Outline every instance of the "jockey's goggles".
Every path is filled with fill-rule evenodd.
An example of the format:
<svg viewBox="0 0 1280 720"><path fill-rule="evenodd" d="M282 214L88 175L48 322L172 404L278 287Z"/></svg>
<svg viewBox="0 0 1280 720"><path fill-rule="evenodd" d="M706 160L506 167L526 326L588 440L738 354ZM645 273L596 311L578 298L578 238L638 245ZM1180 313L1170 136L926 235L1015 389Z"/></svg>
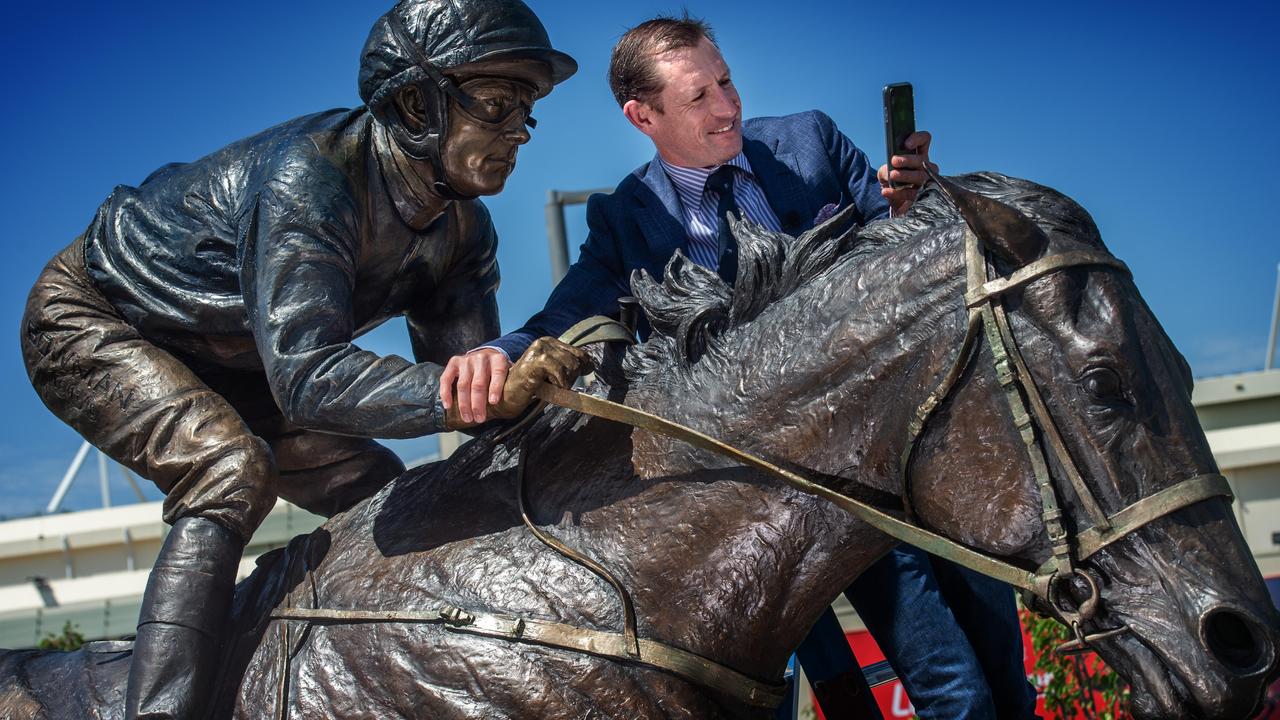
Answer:
<svg viewBox="0 0 1280 720"><path fill-rule="evenodd" d="M510 126L513 119L519 116L521 122L531 129L537 126L536 120L530 115L538 90L532 85L515 79L499 77L480 77L471 79L458 86L459 94L454 96L460 112L478 125L490 130L501 130Z"/></svg>

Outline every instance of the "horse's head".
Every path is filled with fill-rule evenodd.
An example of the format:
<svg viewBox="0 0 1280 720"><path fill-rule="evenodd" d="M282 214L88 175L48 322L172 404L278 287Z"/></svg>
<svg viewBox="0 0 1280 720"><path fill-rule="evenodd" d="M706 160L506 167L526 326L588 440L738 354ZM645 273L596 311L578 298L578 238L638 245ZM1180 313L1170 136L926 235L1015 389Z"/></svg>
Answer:
<svg viewBox="0 0 1280 720"><path fill-rule="evenodd" d="M1046 460L1077 576L1058 584L1054 612L1067 621L1082 615L1078 633L1132 683L1134 713L1140 717L1243 718L1256 706L1277 664L1277 615L1226 499L1209 496L1162 516L1144 504L1145 522L1125 526L1123 509L1160 493L1176 508L1190 478L1215 476L1218 471L1192 406L1190 370L1139 295L1127 273L1110 266L1087 263L1054 270L1002 294L1013 374L1019 376L1018 353L1034 383L1003 387L994 368L992 338L981 332L976 353L920 436L908 469L913 504L923 522L966 544L1040 565L1053 556L1033 454ZM990 252L995 270L1006 276L1048 257L1105 252L1093 221L1078 205L1050 189L997 176L969 176L949 192L965 221ZM1047 415L1036 422L1030 454L1018 429L1018 401L1034 407L1037 388ZM1081 539L1110 524L1117 527L1114 541L1091 551Z"/></svg>

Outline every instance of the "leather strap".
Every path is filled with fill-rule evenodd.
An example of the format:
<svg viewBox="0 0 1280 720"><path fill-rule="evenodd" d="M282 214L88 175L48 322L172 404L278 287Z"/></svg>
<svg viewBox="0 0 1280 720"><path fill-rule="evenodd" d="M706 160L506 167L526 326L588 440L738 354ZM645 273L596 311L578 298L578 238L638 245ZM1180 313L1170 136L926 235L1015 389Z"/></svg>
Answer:
<svg viewBox="0 0 1280 720"><path fill-rule="evenodd" d="M544 384L536 392L537 397L552 404L657 433L721 455L772 474L797 489L828 500L891 536L937 555L943 556L1020 588L1032 588L1032 579L1028 571L987 556L946 538L903 521L863 502L813 482L791 471L690 428L638 409L574 391Z"/></svg>
<svg viewBox="0 0 1280 720"><path fill-rule="evenodd" d="M1111 516L1107 527L1096 526L1080 532L1077 538L1077 552L1080 559L1084 560L1133 531L1155 520L1194 503L1215 497L1222 497L1230 501L1234 497L1228 482L1221 474L1211 473L1192 477L1137 501Z"/></svg>
<svg viewBox="0 0 1280 720"><path fill-rule="evenodd" d="M639 659L638 627L633 602L624 585L605 567L584 553L574 549L540 528L532 520L527 511L528 502L525 491L526 463L528 456L525 437L521 439L515 484L518 507L524 525L538 540L563 556L584 567L610 584L618 595L622 606L623 622L622 647L632 659Z"/></svg>
<svg viewBox="0 0 1280 720"><path fill-rule="evenodd" d="M576 347L602 342L622 342L628 344L635 344L634 333L626 328L622 323L605 316L593 316L576 323L558 337L560 341Z"/></svg>
<svg viewBox="0 0 1280 720"><path fill-rule="evenodd" d="M1041 258L1019 269L1009 276L990 280L966 292L965 300L968 307L972 308L987 302L1011 290L1022 286L1033 280L1061 269L1069 267L1090 265L1111 267L1120 270L1126 274L1130 274L1128 267L1121 261L1107 254L1094 251L1081 250L1065 252ZM972 230L966 227L967 232L972 233Z"/></svg>
<svg viewBox="0 0 1280 720"><path fill-rule="evenodd" d="M627 652L623 636L615 632L593 630L551 621L492 613L471 612L447 604L437 609L425 611L398 611L280 608L272 612L271 619L302 621L318 624L399 623L440 624L448 631L571 650L629 663L651 666L720 692L755 707L774 708L781 704L787 685L761 682L694 653L659 642L638 638L638 656Z"/></svg>

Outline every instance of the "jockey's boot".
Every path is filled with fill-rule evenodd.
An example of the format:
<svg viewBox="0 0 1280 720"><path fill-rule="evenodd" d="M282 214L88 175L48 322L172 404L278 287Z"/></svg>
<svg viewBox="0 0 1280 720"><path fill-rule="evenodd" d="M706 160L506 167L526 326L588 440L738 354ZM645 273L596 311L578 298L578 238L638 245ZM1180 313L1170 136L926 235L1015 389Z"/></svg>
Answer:
<svg viewBox="0 0 1280 720"><path fill-rule="evenodd" d="M192 720L205 717L211 711L210 693L219 667L223 637L238 564L244 543L237 535L211 520L199 517L179 518L167 536L150 576L143 599L128 679L125 720Z"/></svg>

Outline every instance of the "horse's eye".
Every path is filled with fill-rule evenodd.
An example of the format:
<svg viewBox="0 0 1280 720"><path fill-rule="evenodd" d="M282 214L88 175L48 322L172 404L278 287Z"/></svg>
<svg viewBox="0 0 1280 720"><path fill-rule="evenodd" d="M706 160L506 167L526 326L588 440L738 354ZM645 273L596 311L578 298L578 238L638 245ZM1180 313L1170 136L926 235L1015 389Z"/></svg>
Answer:
<svg viewBox="0 0 1280 720"><path fill-rule="evenodd" d="M1113 369L1103 367L1091 370L1085 374L1083 381L1085 389L1092 399L1098 401L1121 401L1125 399L1123 385L1120 377Z"/></svg>

